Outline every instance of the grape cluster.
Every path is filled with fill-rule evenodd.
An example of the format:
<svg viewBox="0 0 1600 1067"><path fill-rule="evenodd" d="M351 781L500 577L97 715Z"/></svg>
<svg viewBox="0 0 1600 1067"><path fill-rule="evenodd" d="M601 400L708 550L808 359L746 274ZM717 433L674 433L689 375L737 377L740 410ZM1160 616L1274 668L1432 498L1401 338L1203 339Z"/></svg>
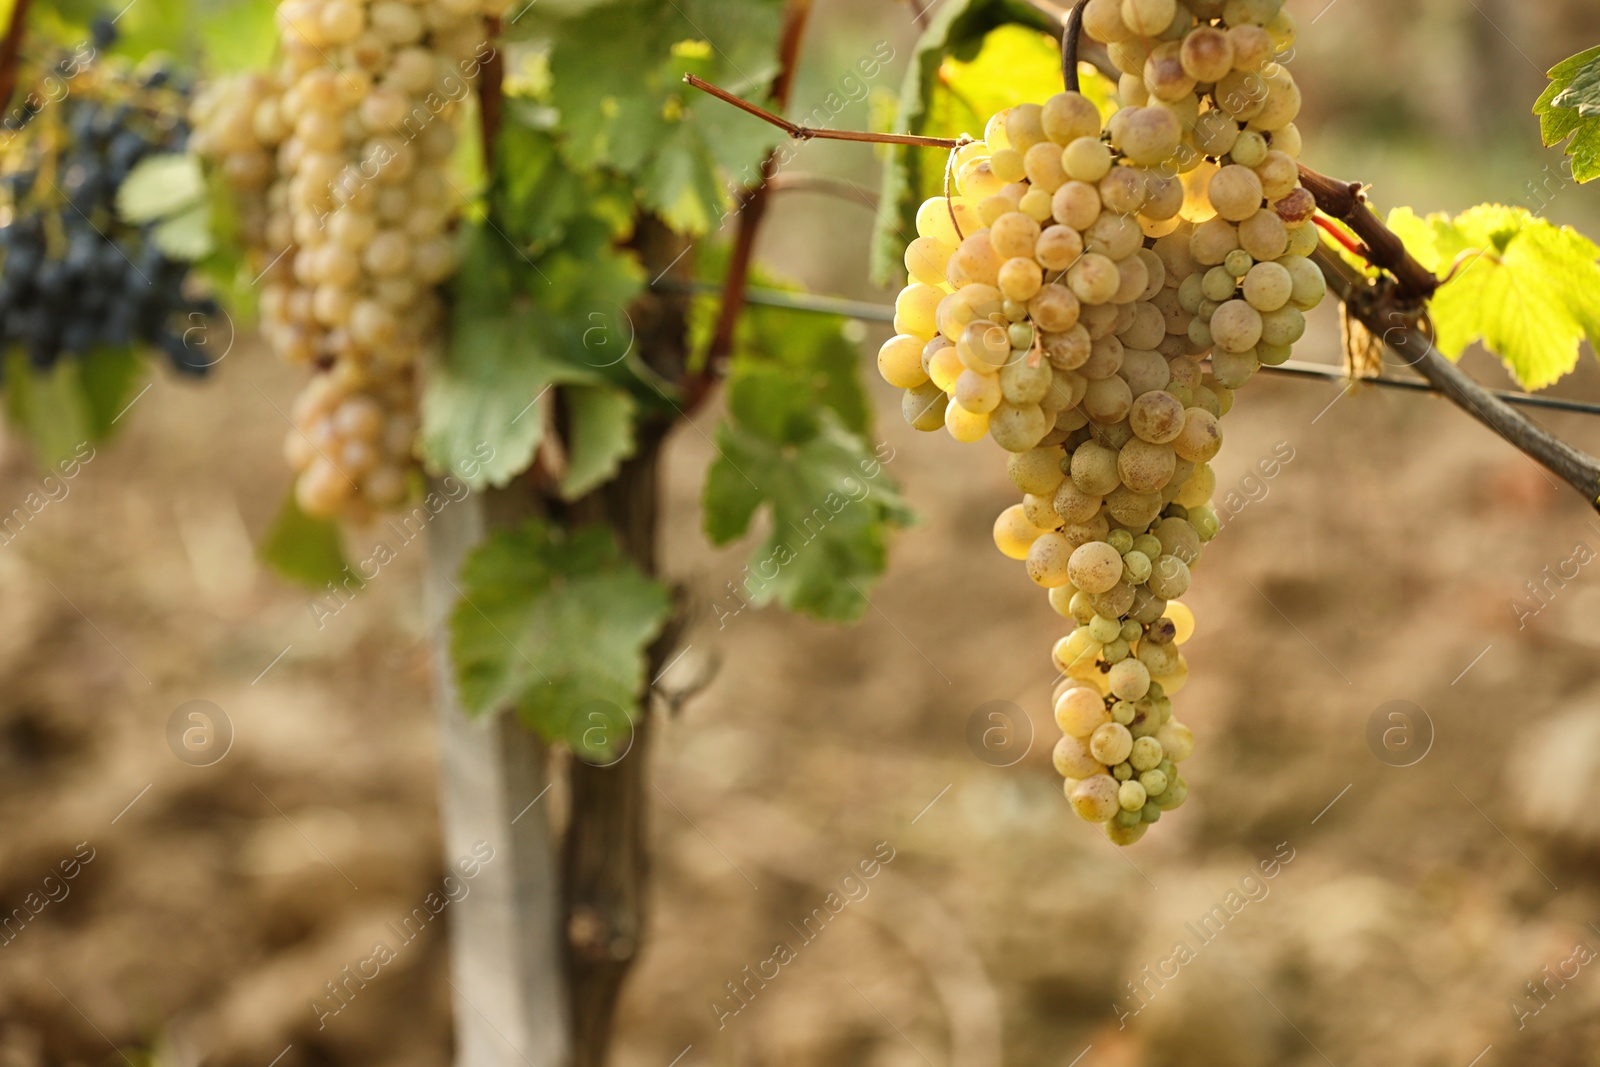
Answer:
<svg viewBox="0 0 1600 1067"><path fill-rule="evenodd" d="M95 62L95 49L87 46L72 55L52 58L44 79L62 95L31 92L3 123L0 192L0 347L25 351L32 366L45 371L64 358L79 358L98 348L152 347L161 350L180 374L202 376L214 361L203 345L185 340L219 310L212 300L195 295L187 263L167 257L151 237L151 227L126 224L115 211L118 193L133 168L149 155L183 150L189 136L187 87L162 66L137 71L111 61ZM105 48L112 35L100 26L94 44Z"/></svg>
<svg viewBox="0 0 1600 1067"><path fill-rule="evenodd" d="M1296 28L1279 0L1089 0L1083 23L1123 72L1120 107L1107 124L1090 100L1075 91L1003 111L988 121L984 138L956 149L951 162L956 194L923 203L904 262L911 281L896 300L895 334L879 352L880 373L904 393L903 412L912 426L973 443L987 435L1010 454L1008 471L1023 500L998 516L993 538L1077 627L1055 644L1055 716L1063 735L1053 754L1073 808L1119 844L1130 844L1188 795L1178 765L1193 752L1193 734L1173 716L1172 698L1187 681L1188 665L1178 648L1193 632L1194 618L1181 601L1204 544L1217 534L1211 462L1223 445L1220 421L1260 366L1282 364L1305 330L1304 313L1324 299L1324 279L1309 256L1318 244L1312 196L1299 186L1299 88L1276 58L1292 44Z"/></svg>
<svg viewBox="0 0 1600 1067"><path fill-rule="evenodd" d="M297 502L309 515L362 518L406 499L413 473L418 368L443 340L444 308L436 288L456 270L454 225L461 200L448 175L461 103L489 50L483 17L500 11L498 0L287 0L277 9L281 59L275 71L216 83L196 103L197 143L239 195L242 233L265 263L260 307L265 338L282 359L314 368L316 375L294 406L285 457L297 473Z"/></svg>

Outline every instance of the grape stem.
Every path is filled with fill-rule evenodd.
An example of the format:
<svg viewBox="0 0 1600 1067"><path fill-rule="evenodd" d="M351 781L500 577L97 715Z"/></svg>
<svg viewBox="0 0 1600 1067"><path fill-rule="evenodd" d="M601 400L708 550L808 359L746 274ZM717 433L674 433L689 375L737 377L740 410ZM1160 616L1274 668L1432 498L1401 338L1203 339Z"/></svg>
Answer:
<svg viewBox="0 0 1600 1067"><path fill-rule="evenodd" d="M1062 38L1062 59L1065 90L1074 93L1081 92L1079 73L1079 45L1083 20L1088 0L1079 0L1064 20Z"/></svg>
<svg viewBox="0 0 1600 1067"><path fill-rule="evenodd" d="M724 283L719 314L703 367L689 378L685 386L684 409L692 413L708 396L722 365L735 349L737 325L745 304L744 299L758 231L765 214L772 183L782 163L775 148L763 161L759 178L745 188L739 198L743 205ZM779 67L771 87L771 97L776 109L784 109L790 96L802 41L812 7L812 0L787 0L784 6L778 53Z"/></svg>
<svg viewBox="0 0 1600 1067"><path fill-rule="evenodd" d="M797 140L823 139L867 143L875 143L934 148L950 150L959 147L963 143L957 139L910 135L824 129L797 124L743 99L692 74L685 74L684 81L694 87L784 130L788 135Z"/></svg>
<svg viewBox="0 0 1600 1067"><path fill-rule="evenodd" d="M26 21L30 0L15 0L3 41L0 41L0 114L9 109L9 105L17 83L20 63L21 47L26 28Z"/></svg>

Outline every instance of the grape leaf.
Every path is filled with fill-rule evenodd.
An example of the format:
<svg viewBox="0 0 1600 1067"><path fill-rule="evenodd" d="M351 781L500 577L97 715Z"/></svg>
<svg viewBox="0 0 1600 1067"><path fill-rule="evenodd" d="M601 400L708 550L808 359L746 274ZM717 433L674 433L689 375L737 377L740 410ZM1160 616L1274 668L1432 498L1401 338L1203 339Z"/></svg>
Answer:
<svg viewBox="0 0 1600 1067"><path fill-rule="evenodd" d="M210 69L227 72L261 69L269 65L277 46L278 36L275 17L277 6L276 0L210 0L193 11L205 59Z"/></svg>
<svg viewBox="0 0 1600 1067"><path fill-rule="evenodd" d="M734 418L717 429L718 458L708 472L703 494L705 533L715 544L724 545L748 533L757 512L764 506L770 511L770 529L753 552L742 592L755 606L778 600L786 609L833 621L854 621L866 610L866 595L886 568L889 532L913 520L882 464L893 453L873 452L862 438L845 430L830 410L814 413L809 434L764 391L760 396L743 398L739 407L755 421Z"/></svg>
<svg viewBox="0 0 1600 1067"><path fill-rule="evenodd" d="M78 375L87 417L88 440L92 443L107 439L134 399L133 387L140 379L144 370L144 363L132 347L118 348L98 348L86 354L79 364Z"/></svg>
<svg viewBox="0 0 1600 1067"><path fill-rule="evenodd" d="M458 305L451 333L449 353L431 373L422 402L422 454L432 469L457 471L473 488L504 485L529 466L546 429L542 401L546 392L558 383L591 380L592 375L564 361L550 346L538 314L528 307L491 313L468 313ZM474 467L471 459L491 455L488 461Z"/></svg>
<svg viewBox="0 0 1600 1067"><path fill-rule="evenodd" d="M169 259L192 263L204 259L214 251L215 245L211 231L211 212L209 203L202 202L158 223L151 231L151 239Z"/></svg>
<svg viewBox="0 0 1600 1067"><path fill-rule="evenodd" d="M746 115L734 121L731 108L682 83L683 74L691 71L736 93L763 94L775 71L781 0L681 0L663 5L651 0L614 0L557 23L550 55L551 101L559 112L564 154L573 168L581 171L603 166L637 178L640 200L680 232L703 233L715 224L728 200L723 186L725 174L754 174L759 161L782 137L781 132ZM536 9L527 23L548 22Z"/></svg>
<svg viewBox="0 0 1600 1067"><path fill-rule="evenodd" d="M741 385L738 396L758 388L764 380L804 416L805 410L821 406L832 409L846 429L859 434L867 434L871 423L870 402L862 382L857 327L844 317L763 305L747 305L736 326L734 352ZM690 327L691 347L698 360L704 360L722 307L720 287L702 294L691 305ZM722 279L727 267L726 245L703 245L697 249L697 277ZM750 286L801 293L799 285L756 263L749 272Z"/></svg>
<svg viewBox="0 0 1600 1067"><path fill-rule="evenodd" d="M899 117L894 132L944 137L982 136L985 123L994 112L1026 101L1041 101L1063 89L1059 44L1041 32L1053 23L1022 0L947 0L918 44L901 90ZM915 236L915 213L922 200L941 192L948 153L925 148L899 147L890 150L881 199L883 206L874 236L873 277L882 285L902 276L905 245ZM1082 90L1106 112L1116 87L1087 64L1079 64Z"/></svg>
<svg viewBox="0 0 1600 1067"><path fill-rule="evenodd" d="M560 484L561 495L569 500L578 498L615 476L623 460L632 455L635 447L633 426L636 404L629 394L613 387L574 386L564 391L569 427L567 436L568 468Z"/></svg>
<svg viewBox="0 0 1600 1067"><path fill-rule="evenodd" d="M140 224L162 219L204 203L208 194L204 174L197 158L187 153L164 153L147 157L136 164L117 191L117 213L125 222Z"/></svg>
<svg viewBox="0 0 1600 1067"><path fill-rule="evenodd" d="M90 415L81 385L79 368L75 360L63 359L47 369L34 369L22 352L14 350L9 356L5 379L7 416L11 423L22 431L32 445L36 462L42 467L49 467L73 454L76 448L93 436Z"/></svg>
<svg viewBox="0 0 1600 1067"><path fill-rule="evenodd" d="M1571 57L1553 68L1547 74L1551 82L1534 106L1534 113L1540 118L1542 139L1547 147L1567 142L1566 152L1571 158L1572 177L1580 184L1600 177L1600 46Z"/></svg>
<svg viewBox="0 0 1600 1067"><path fill-rule="evenodd" d="M1558 227L1522 208L1485 204L1454 218L1440 213L1420 219L1406 207L1391 212L1389 223L1422 265L1441 274L1459 262L1454 278L1441 287L1429 305L1439 350L1454 360L1471 344L1480 340L1499 357L1524 389L1544 389L1575 368L1583 339L1600 350L1600 247L1569 227Z"/></svg>
<svg viewBox="0 0 1600 1067"><path fill-rule="evenodd" d="M135 350L106 348L94 350L80 358L63 358L47 369L35 369L20 351L10 352L5 365L6 417L28 438L40 466L53 466L78 453L82 447L100 442L110 435L119 416L126 410L132 385L143 367Z"/></svg>
<svg viewBox="0 0 1600 1067"><path fill-rule="evenodd" d="M432 368L422 400L422 453L434 470L451 470L475 488L504 485L529 466L547 428L542 400L549 389L562 384L598 385L630 374L600 341L627 334L625 309L643 282L635 263L604 246L581 260L566 251L542 258L535 268L491 226L469 227L464 237L466 249L456 278L449 352Z"/></svg>
<svg viewBox="0 0 1600 1067"><path fill-rule="evenodd" d="M509 235L535 256L562 239L568 221L582 209L585 193L584 173L563 163L553 134L516 121L503 122L496 144L496 217L506 228Z"/></svg>
<svg viewBox="0 0 1600 1067"><path fill-rule="evenodd" d="M349 571L337 523L330 520L312 518L301 510L291 489L257 550L259 559L282 577L314 590L323 590L329 582L338 584L346 580Z"/></svg>
<svg viewBox="0 0 1600 1067"><path fill-rule="evenodd" d="M461 598L450 618L451 651L462 703L474 715L515 708L524 723L551 741L568 737L575 717L587 703L601 700L632 717L646 681L646 648L660 633L672 610L668 588L646 575L620 551L610 531L601 527L570 531L537 521L492 535L467 558L460 577Z"/></svg>

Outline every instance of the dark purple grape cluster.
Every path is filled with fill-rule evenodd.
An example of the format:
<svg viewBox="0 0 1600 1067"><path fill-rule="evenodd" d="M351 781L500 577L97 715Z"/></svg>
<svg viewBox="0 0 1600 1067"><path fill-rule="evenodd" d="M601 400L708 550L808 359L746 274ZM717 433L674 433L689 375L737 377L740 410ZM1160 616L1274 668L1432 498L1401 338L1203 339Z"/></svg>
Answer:
<svg viewBox="0 0 1600 1067"><path fill-rule="evenodd" d="M214 300L196 295L188 263L168 257L152 238L152 225L129 225L116 214L117 191L140 161L153 154L184 151L190 131L186 118L189 87L163 67L136 73L89 66L98 50L111 42L103 26L95 28L94 47L58 61L52 70L69 81L58 100L32 94L5 120L2 135L23 139L23 151L11 153L18 169L0 176L0 200L6 221L0 228L0 350L25 352L34 368L48 369L64 358L80 358L94 349L135 347L161 350L179 373L198 376L206 373L215 359L202 343L189 344L185 338L204 335L204 321L220 312Z"/></svg>

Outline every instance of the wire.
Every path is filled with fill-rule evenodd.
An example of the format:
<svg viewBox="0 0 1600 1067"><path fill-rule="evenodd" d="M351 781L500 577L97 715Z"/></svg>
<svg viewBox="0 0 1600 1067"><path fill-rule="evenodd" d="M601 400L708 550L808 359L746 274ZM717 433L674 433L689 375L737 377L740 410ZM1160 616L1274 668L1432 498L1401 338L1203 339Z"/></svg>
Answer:
<svg viewBox="0 0 1600 1067"><path fill-rule="evenodd" d="M751 287L747 292L746 301L751 304L809 313L830 314L867 322L892 323L895 315L893 306L876 303L798 292ZM1493 394L1505 402L1526 407L1600 416L1600 404L1494 389ZM1342 368L1313 362L1291 360L1279 366L1262 366L1261 372L1306 379L1348 381ZM1357 380L1362 384L1414 392L1439 393L1432 385L1421 379L1378 377ZM712 293L721 291L717 284L697 281L686 286L663 282L661 288L687 288L695 292Z"/></svg>

